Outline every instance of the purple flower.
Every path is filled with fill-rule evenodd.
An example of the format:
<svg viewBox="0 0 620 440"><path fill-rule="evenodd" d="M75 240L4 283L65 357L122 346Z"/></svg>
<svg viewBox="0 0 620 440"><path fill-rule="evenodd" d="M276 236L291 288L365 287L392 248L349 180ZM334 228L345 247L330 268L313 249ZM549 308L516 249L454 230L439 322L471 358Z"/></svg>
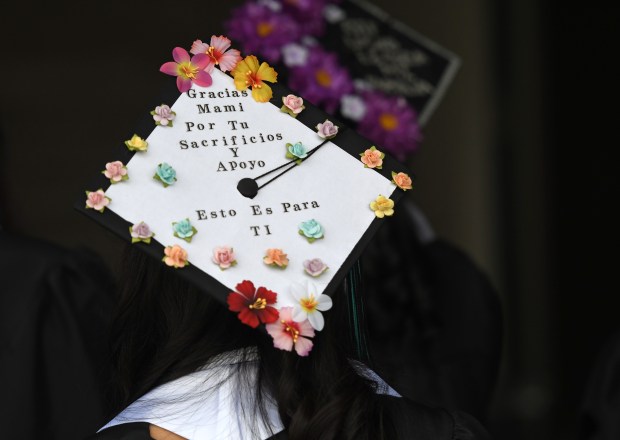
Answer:
<svg viewBox="0 0 620 440"><path fill-rule="evenodd" d="M253 2L249 2L234 10L231 18L225 25L229 36L241 45L244 53L259 54L270 62L274 63L279 61L281 56L280 50L284 45L296 41L300 34L300 28L290 16L276 11L264 4L257 4Z"/></svg>
<svg viewBox="0 0 620 440"><path fill-rule="evenodd" d="M136 224L135 224L129 228L130 234L132 238L132 243L140 242L141 241L150 244L151 238L155 235L150 228L145 222L142 221Z"/></svg>
<svg viewBox="0 0 620 440"><path fill-rule="evenodd" d="M289 83L290 88L296 91L307 100L318 106L322 107L329 113L334 112L338 107L342 96L351 92L353 87L352 86L351 79L347 70L338 64L337 55L333 53L328 53L317 47L312 47L306 65L292 68Z"/></svg>
<svg viewBox="0 0 620 440"><path fill-rule="evenodd" d="M328 267L320 258L315 258L311 260L306 260L303 262L303 266L306 273L311 276L316 277L320 275L328 269Z"/></svg>
<svg viewBox="0 0 620 440"><path fill-rule="evenodd" d="M166 104L162 104L161 106L156 106L154 110L150 112L156 124L156 125L173 127L173 123L172 122L177 114Z"/></svg>
<svg viewBox="0 0 620 440"><path fill-rule="evenodd" d="M330 120L326 120L322 123L319 123L316 127L318 136L324 139L331 139L335 137L338 133L338 126L334 125Z"/></svg>
<svg viewBox="0 0 620 440"><path fill-rule="evenodd" d="M319 36L323 34L325 26L323 11L327 2L326 0L283 0L283 11L288 14L296 21L300 28L302 35L312 35Z"/></svg>
<svg viewBox="0 0 620 440"><path fill-rule="evenodd" d="M407 155L415 151L422 137L415 110L409 105L405 99L398 97L391 97L379 92L366 92L363 96L366 106L366 113L358 125L357 130L369 139L381 145L387 151L400 160L406 159Z"/></svg>

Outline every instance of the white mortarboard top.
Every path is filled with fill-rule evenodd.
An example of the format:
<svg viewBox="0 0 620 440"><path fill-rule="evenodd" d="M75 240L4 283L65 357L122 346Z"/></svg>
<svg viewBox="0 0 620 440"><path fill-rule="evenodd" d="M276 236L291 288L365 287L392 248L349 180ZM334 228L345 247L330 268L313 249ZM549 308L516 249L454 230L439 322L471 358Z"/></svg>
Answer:
<svg viewBox="0 0 620 440"><path fill-rule="evenodd" d="M405 192L395 184L395 179L405 188L410 187L405 167L366 139L306 101L303 110L297 114L300 102L289 97L293 92L276 83L263 85L272 87L273 95L269 102L256 102L251 88L239 91L232 75L216 68L211 71L212 85L205 87L199 86L209 81L197 74L191 86L182 83L183 63L189 63L186 51L176 48L174 58L180 77L169 79L170 87L145 110L142 122L126 139L119 139L119 149L101 167L103 171L87 189L88 194L76 204L77 209L167 265L176 268L177 273L223 303L242 281L246 280L278 294L277 308L285 304L284 298L296 286L308 286L317 296L332 295L375 232L393 211L391 201L397 202ZM232 74L248 69L249 85L257 89L256 69L252 59L246 58ZM327 120L340 128L332 139L319 136L333 131ZM260 301L248 310L253 313L264 308ZM164 65L161 70L172 75L177 71ZM315 329L322 327L322 323L311 320ZM194 64L202 66L204 60L195 58Z"/></svg>

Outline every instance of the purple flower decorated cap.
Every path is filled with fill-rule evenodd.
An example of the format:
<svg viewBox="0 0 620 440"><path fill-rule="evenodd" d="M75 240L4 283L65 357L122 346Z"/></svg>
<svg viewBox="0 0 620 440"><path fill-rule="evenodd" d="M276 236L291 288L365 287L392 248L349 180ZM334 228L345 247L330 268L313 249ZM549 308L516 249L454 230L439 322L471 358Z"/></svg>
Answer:
<svg viewBox="0 0 620 440"><path fill-rule="evenodd" d="M373 143L312 103L338 104L342 96L353 93L347 73L340 70L332 57L311 51L304 67L295 62L291 69L306 69L298 76L317 75L333 93L303 85L307 94L292 92L277 81L277 74L266 59L237 51L227 38L205 36L191 46L174 50L171 62L167 48L162 60L152 60L151 64L166 63L163 72L138 72L168 81L166 91L151 101L160 105L146 107L140 125L110 148L105 173L97 163L98 180L84 185L90 194L85 202L83 192L76 208L147 253L240 314L248 325L279 324L272 320L278 310L288 307L292 319L308 319L314 332L322 331L322 314L328 314L334 293L377 229L399 208L398 201L406 192L393 181L393 174L413 175L378 143ZM270 37L282 45L290 43L288 34L280 36L280 22L264 22L274 26ZM370 169L361 158L367 150L381 159L381 165ZM401 112L398 121L384 120L386 125L404 122L407 115ZM273 95L265 102L258 102L270 96L261 92L270 87ZM254 315L243 312L251 304ZM253 12L258 18L265 12L261 9ZM237 295L226 301L232 291ZM245 63L239 69L233 63ZM258 313L267 309L271 315Z"/></svg>

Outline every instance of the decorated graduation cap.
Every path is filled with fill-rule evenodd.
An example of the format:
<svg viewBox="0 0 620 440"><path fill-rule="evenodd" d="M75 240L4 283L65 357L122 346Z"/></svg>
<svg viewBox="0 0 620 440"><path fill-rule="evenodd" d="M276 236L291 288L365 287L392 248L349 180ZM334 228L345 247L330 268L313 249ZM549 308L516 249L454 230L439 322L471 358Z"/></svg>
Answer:
<svg viewBox="0 0 620 440"><path fill-rule="evenodd" d="M169 87L146 112L135 133L119 141L119 147L76 206L80 211L177 271L182 276L227 306L245 324L255 328L265 325L277 348L308 355L312 347L311 337L324 328L323 313L329 313L334 292L382 222L394 213L395 205L412 182L404 166L363 137L277 83L277 71L252 55L243 58L226 37L213 36L207 44L197 39L190 51L177 47L160 71L170 76Z"/></svg>

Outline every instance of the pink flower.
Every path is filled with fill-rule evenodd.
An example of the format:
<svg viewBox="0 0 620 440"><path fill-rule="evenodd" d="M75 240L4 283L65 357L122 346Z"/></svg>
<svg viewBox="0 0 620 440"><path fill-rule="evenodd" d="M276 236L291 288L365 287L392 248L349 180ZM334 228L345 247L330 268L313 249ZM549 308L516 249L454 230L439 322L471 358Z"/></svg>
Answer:
<svg viewBox="0 0 620 440"><path fill-rule="evenodd" d="M328 269L328 267L320 258L315 258L311 260L304 260L303 265L304 269L307 274L314 277L318 277Z"/></svg>
<svg viewBox="0 0 620 440"><path fill-rule="evenodd" d="M90 191L86 191L87 198L86 201L86 209L95 209L96 211L103 212L106 206L108 206L111 201L111 199L107 197L102 189L97 189L99 190L92 192Z"/></svg>
<svg viewBox="0 0 620 440"><path fill-rule="evenodd" d="M232 70L241 59L241 56L239 51L235 49L228 49L232 42L227 38L223 36L217 36L213 35L210 40L210 44L203 43L201 40L195 40L190 51L193 54L206 54L209 58L209 62L205 69L207 72L211 73L216 65L220 66L221 71L226 72Z"/></svg>
<svg viewBox="0 0 620 440"><path fill-rule="evenodd" d="M236 261L234 252L232 247L223 246L214 248L213 252L212 261L216 264L223 270L235 265L236 265Z"/></svg>
<svg viewBox="0 0 620 440"><path fill-rule="evenodd" d="M212 76L205 70L210 62L210 57L205 54L200 54L194 55L191 59L187 51L180 47L176 47L172 53L174 61L165 63L160 67L160 71L166 74L177 77L177 87L181 93L186 92L190 89L193 83L202 87L209 87L212 83Z"/></svg>
<svg viewBox="0 0 620 440"><path fill-rule="evenodd" d="M172 127L173 125L172 121L176 118L176 114L167 104L162 104L161 106L157 106L154 111L149 112L153 117L153 118L157 125L168 126Z"/></svg>
<svg viewBox="0 0 620 440"><path fill-rule="evenodd" d="M316 127L318 136L324 139L330 139L335 137L338 133L338 126L334 125L331 121L327 120L323 123L319 123Z"/></svg>
<svg viewBox="0 0 620 440"><path fill-rule="evenodd" d="M310 352L313 346L312 340L306 338L314 337L315 333L313 328L310 324L308 320L301 322L295 322L292 318L293 309L290 307L284 307L279 310L279 319L275 322L266 325L266 330L272 337L276 348L287 351L292 351L293 347L299 356L307 356Z"/></svg>
<svg viewBox="0 0 620 440"><path fill-rule="evenodd" d="M305 107L303 104L303 99L300 97L290 94L282 98L283 104L280 111L287 113L295 118Z"/></svg>
<svg viewBox="0 0 620 440"><path fill-rule="evenodd" d="M113 162L107 163L105 167L106 169L102 172L113 184L121 181L122 180L127 180L128 178L127 173L127 169L121 161L115 161Z"/></svg>

